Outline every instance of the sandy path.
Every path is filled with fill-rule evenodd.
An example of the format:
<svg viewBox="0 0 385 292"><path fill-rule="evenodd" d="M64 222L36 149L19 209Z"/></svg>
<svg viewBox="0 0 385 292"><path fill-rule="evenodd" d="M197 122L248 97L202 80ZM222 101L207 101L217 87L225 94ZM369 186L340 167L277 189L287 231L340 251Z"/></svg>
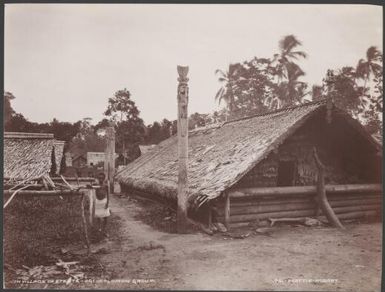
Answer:
<svg viewBox="0 0 385 292"><path fill-rule="evenodd" d="M112 282L96 285L101 288L166 289L267 290L372 291L380 291L381 259L381 223L348 225L347 231L343 232L330 228L286 227L276 228L271 236L259 235L254 234L245 239L227 239L221 235L210 236L201 234L176 235L158 231L140 221L135 220L134 215L142 209L126 198L120 198L113 196L111 200L111 207L115 219L120 221L119 228L108 241L99 245L108 248L109 253L100 257ZM314 283L326 279L335 282L323 283ZM293 281L313 281L313 283L294 283ZM142 281L142 283L132 283L133 279ZM120 284L115 280L126 281ZM114 225L109 228L118 228Z"/></svg>

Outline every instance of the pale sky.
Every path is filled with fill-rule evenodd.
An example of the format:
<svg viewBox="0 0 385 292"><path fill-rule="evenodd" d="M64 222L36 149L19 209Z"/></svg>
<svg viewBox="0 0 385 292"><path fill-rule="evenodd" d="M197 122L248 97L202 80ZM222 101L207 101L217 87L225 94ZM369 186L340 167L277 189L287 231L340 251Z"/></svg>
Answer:
<svg viewBox="0 0 385 292"><path fill-rule="evenodd" d="M303 80L313 84L320 84L328 68L339 68L346 65L355 66L360 58L364 58L368 47L374 45L382 51L382 7L369 5L306 5L260 4L236 5L138 4L5 4L5 47L4 90L13 93L16 97L12 104L15 110L34 122L48 122L55 118L64 121L74 122L85 117L91 117L95 123L102 119L109 98L119 89L128 88L146 124L165 118L171 120L176 119L177 64L190 66L189 79L190 94L189 113L208 113L219 108L213 97L220 86L214 73L216 69L226 69L230 63L248 60L254 57L270 57L278 51L278 42L284 35L293 34L303 43L302 49L309 54L308 59L300 63L307 75Z"/></svg>

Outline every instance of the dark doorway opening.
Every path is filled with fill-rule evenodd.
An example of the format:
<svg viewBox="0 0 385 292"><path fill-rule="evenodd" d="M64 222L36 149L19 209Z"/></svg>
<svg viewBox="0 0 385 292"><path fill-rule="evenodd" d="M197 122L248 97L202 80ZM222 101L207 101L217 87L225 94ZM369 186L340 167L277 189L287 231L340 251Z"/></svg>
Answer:
<svg viewBox="0 0 385 292"><path fill-rule="evenodd" d="M295 161L279 161L278 170L277 186L292 186L294 185L295 175L296 166Z"/></svg>

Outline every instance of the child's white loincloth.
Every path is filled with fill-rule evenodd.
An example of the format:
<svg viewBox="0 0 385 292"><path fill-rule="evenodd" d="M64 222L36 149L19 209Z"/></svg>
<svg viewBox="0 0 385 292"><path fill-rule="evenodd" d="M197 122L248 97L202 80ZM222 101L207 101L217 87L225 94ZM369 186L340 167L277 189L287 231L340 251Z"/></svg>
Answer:
<svg viewBox="0 0 385 292"><path fill-rule="evenodd" d="M95 217L100 218L102 218L110 216L110 210L109 208L105 208L107 202L107 198L105 198L101 200L98 200L95 196Z"/></svg>

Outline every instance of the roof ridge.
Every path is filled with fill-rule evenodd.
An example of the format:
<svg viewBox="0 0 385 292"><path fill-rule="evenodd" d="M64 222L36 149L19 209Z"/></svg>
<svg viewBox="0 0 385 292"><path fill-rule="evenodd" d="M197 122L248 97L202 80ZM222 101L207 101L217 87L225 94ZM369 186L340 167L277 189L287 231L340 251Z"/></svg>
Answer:
<svg viewBox="0 0 385 292"><path fill-rule="evenodd" d="M21 132L4 132L4 138L19 138L38 139L54 139L54 134L50 133L39 133Z"/></svg>
<svg viewBox="0 0 385 292"><path fill-rule="evenodd" d="M236 122L243 120L249 119L261 116L264 116L281 112L307 106L318 104L322 104L327 102L328 98L324 98L319 100L308 102L301 104L293 106L289 106L278 109L263 113L252 115L236 119L224 122L222 125L222 126L229 123Z"/></svg>

